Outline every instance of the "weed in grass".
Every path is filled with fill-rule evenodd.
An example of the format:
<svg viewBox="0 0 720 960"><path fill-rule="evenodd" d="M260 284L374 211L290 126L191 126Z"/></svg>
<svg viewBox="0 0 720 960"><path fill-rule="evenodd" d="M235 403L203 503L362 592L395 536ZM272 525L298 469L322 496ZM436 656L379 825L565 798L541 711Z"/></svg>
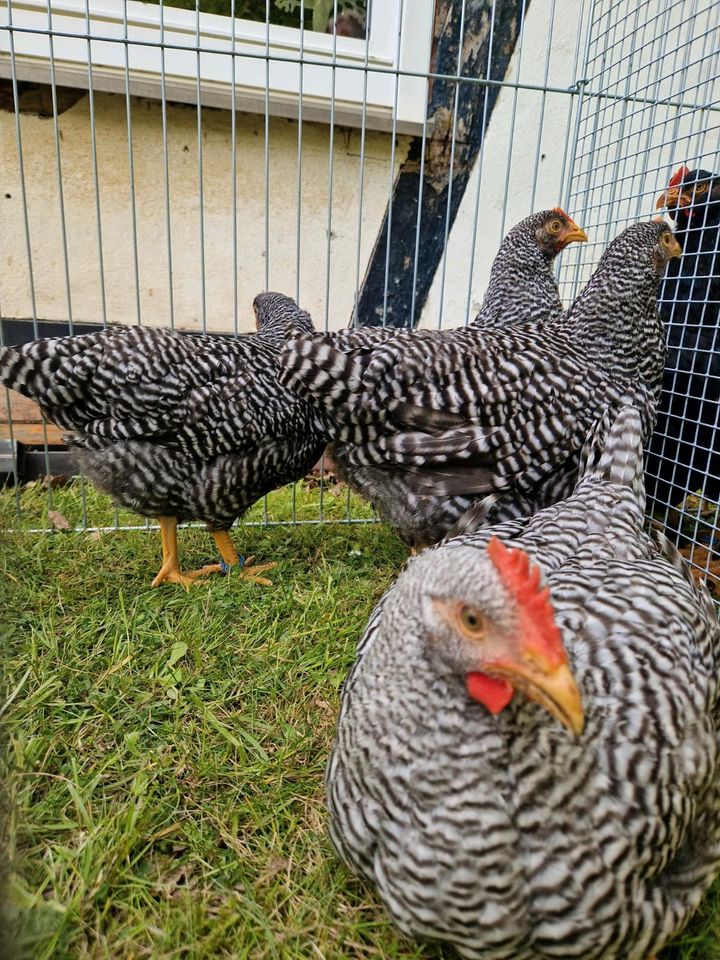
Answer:
<svg viewBox="0 0 720 960"><path fill-rule="evenodd" d="M239 528L232 533L239 550L278 563L269 589L228 576L198 584L188 593L173 586L149 588L160 559L159 536L142 531L32 534L21 529L46 523L46 491L33 487L20 494L25 516L18 523L14 491L0 493L0 517L19 531L3 533L0 553L6 781L10 801L9 846L15 872L10 905L21 932L22 954L34 960L89 960L249 958L256 960L361 960L438 960L451 952L407 942L395 933L373 893L348 876L333 854L326 836L322 777L335 722L339 689L371 608L399 571L407 552L383 525L323 525ZM687 933L663 954L663 960L720 960L718 886ZM202 529L186 529L179 534L184 564L190 569L213 559L212 541ZM79 484L54 490L54 507L74 525L83 518ZM86 509L91 525L113 524L113 509L107 500L88 487ZM318 492L298 490L296 517L319 519ZM293 518L292 493L284 489L270 497L269 516ZM340 519L347 509L344 495L324 499L324 515ZM369 518L369 508L353 499L352 515ZM256 506L251 519L263 518L263 505Z"/></svg>

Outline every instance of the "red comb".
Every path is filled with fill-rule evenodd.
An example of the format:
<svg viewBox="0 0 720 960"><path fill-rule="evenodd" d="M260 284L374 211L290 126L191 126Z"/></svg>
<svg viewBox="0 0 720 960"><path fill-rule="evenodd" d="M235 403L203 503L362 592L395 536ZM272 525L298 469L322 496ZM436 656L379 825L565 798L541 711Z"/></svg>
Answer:
<svg viewBox="0 0 720 960"><path fill-rule="evenodd" d="M690 169L685 165L681 165L673 175L668 186L671 188L680 185L686 177L690 174Z"/></svg>
<svg viewBox="0 0 720 960"><path fill-rule="evenodd" d="M571 219L567 213L559 206L557 206L553 208L553 212L562 216L569 220Z"/></svg>
<svg viewBox="0 0 720 960"><path fill-rule="evenodd" d="M525 643L546 658L550 666L555 666L567 661L560 632L556 624L549 589L541 587L541 572L538 566L532 563L527 553L520 549L508 548L493 535L487 546L488 556L498 572L505 587L515 600L520 614Z"/></svg>

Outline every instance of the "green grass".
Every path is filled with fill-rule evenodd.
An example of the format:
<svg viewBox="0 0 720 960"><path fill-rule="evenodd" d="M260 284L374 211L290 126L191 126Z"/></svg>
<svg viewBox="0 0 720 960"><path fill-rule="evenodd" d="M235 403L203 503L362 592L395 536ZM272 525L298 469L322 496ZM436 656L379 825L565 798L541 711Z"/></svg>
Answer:
<svg viewBox="0 0 720 960"><path fill-rule="evenodd" d="M451 954L402 940L393 930L372 892L346 874L326 839L322 777L335 722L339 689L371 607L401 567L407 551L383 525L333 525L235 529L237 547L261 561L278 560L271 588L260 588L232 576L198 585L189 593L171 585L154 591L148 584L159 566L159 537L143 531L37 534L5 531L0 544L2 631L10 850L14 871L6 913L22 927L23 955L29 958L134 958L330 960L345 958L437 959ZM664 952L662 960L715 960L720 957L720 887L678 946ZM184 566L198 566L213 558L212 541L202 529L186 529L179 535ZM46 492L38 485L21 491L25 526L44 525ZM82 514L78 483L54 491L54 508L74 524ZM89 489L86 507L91 524L112 523L113 511L105 499ZM297 516L318 517L318 491L299 490ZM291 516L291 493L285 489L270 497L270 517ZM16 527L14 492L0 492L0 523ZM346 498L325 494L325 515L343 516ZM353 501L353 516L369 516L368 507Z"/></svg>

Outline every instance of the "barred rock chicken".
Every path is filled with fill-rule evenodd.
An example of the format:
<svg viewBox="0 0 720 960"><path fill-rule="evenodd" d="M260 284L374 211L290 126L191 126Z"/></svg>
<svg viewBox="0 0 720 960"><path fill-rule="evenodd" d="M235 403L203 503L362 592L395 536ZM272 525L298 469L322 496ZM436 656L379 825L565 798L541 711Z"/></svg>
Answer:
<svg viewBox="0 0 720 960"><path fill-rule="evenodd" d="M555 258L565 247L574 242L587 242L587 234L560 207L533 214L516 224L505 237L493 262L487 287L481 307L471 325L486 327L503 326L509 323L542 322L562 313L563 309L552 267ZM389 340L397 334L399 328L381 327L363 327L337 331L325 335L326 339L340 350L371 346ZM442 336L449 331L435 331L435 336Z"/></svg>
<svg viewBox="0 0 720 960"><path fill-rule="evenodd" d="M674 175L667 190L658 197L657 207L667 206L676 224L675 236L683 248L682 259L669 263L666 277L660 289L660 312L667 325L668 351L657 428L649 447L646 484L651 505L663 512L667 506L675 507L691 493L702 490L706 499L720 502L720 427L718 423L718 407L720 402L720 177L703 170L690 171L683 165Z"/></svg>
<svg viewBox="0 0 720 960"><path fill-rule="evenodd" d="M281 352L281 380L335 421L334 438L348 445L339 461L341 472L367 497L407 544L415 548L439 541L477 499L492 496L486 522L528 514L568 495L575 482L579 450L598 412L627 393L634 393L644 415L644 436L648 438L654 422L664 358L664 337L656 305L658 285L668 259L681 252L667 224L655 221L632 225L610 244L586 289L565 314L540 326L524 325L491 330L468 327L438 336L430 331L398 331L384 343L354 346L350 331L341 342L303 335L289 340Z"/></svg>
<svg viewBox="0 0 720 960"><path fill-rule="evenodd" d="M266 292L254 300L258 332L238 339L216 335L189 335L166 329L116 326L98 333L32 342L21 347L0 349L0 383L37 400L46 418L71 432L67 441L80 449L82 465L89 478L121 505L144 515L159 517L164 562L152 586L168 581L188 586L196 577L236 569L244 578L269 583L261 574L276 564L249 567L237 553L227 532L235 519L265 493L303 476L315 464L326 442L320 419L311 407L277 383L277 352L288 330L312 333L312 321L289 297ZM185 574L179 567L176 522L193 519L205 520L221 554L222 561Z"/></svg>
<svg viewBox="0 0 720 960"><path fill-rule="evenodd" d="M411 560L372 615L344 690L336 737L326 776L332 842L349 868L371 881L396 925L407 935L451 942L463 957L485 960L649 960L688 920L720 867L720 629L706 587L694 584L686 565L664 535L643 534L642 416L626 405L604 439L609 419L598 427L587 448L587 468L571 497L533 516L450 541Z"/></svg>
<svg viewBox="0 0 720 960"><path fill-rule="evenodd" d="M543 211L526 218L509 231L502 243L494 262L481 308L473 322L475 326L492 327L521 322L542 322L562 314L563 308L553 270L554 259L571 242L587 242L587 234L560 207L551 210Z"/></svg>
<svg viewBox="0 0 720 960"><path fill-rule="evenodd" d="M494 260L482 306L470 326L488 328L527 323L542 323L560 315L563 309L552 267L555 257L572 242L587 242L587 235L560 207L530 215L516 224L505 237ZM409 479L399 472L395 474L392 488L386 488L386 477L378 475L378 467L356 463L353 445L340 442L331 444L329 451L337 475L360 494L373 502L385 518L391 520L398 512L405 517L405 504L416 499L416 478ZM422 521L425 526L422 536L433 543L447 532L447 509L458 515L473 502L464 496L449 504L447 497L433 498L426 496L423 500ZM340 350L366 348L382 343L396 336L397 328L372 327L327 334L327 340ZM414 531L403 538L414 547L416 539ZM449 331L436 331L433 336L441 338ZM405 528L401 518L397 529L402 535ZM437 516L440 525L432 521ZM378 497L378 486L383 491Z"/></svg>

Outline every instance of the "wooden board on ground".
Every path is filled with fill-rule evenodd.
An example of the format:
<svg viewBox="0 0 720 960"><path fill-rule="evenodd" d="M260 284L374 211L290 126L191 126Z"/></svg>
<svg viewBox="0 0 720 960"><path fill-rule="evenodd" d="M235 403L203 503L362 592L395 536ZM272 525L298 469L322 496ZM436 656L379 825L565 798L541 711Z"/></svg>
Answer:
<svg viewBox="0 0 720 960"><path fill-rule="evenodd" d="M11 439L29 445L43 445L46 431L48 445L63 445L61 430L53 424L47 423L44 429L41 412L37 404L32 400L14 391L0 391L0 439L4 440ZM10 404L7 399L9 395Z"/></svg>

